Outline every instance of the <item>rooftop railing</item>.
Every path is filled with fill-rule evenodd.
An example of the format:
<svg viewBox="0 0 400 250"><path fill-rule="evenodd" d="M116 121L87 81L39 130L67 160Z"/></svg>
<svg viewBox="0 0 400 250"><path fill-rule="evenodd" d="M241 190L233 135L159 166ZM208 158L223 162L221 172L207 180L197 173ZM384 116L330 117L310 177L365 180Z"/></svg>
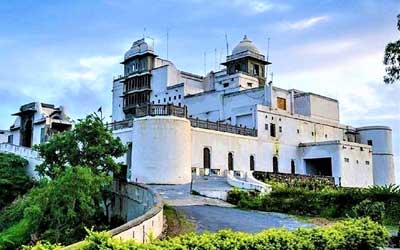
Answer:
<svg viewBox="0 0 400 250"><path fill-rule="evenodd" d="M171 104L164 105L156 104L149 104L146 105L135 107L130 108L130 113L133 118L138 118L148 116L173 116L185 118L189 119L192 127L207 129L223 132L231 133L241 135L257 137L257 129L253 128L249 128L242 126L237 126L224 123L220 122L215 122L207 120L203 120L198 118L188 117L187 107L175 106ZM118 130L126 128L129 128L133 126L133 119L127 119L127 120L106 124L107 128L114 130Z"/></svg>
<svg viewBox="0 0 400 250"><path fill-rule="evenodd" d="M206 129L217 130L215 131L225 132L242 135L248 136L252 136L256 137L257 135L257 130L253 128L247 128L245 127L232 125L220 122L215 122L207 120L203 120L196 118L189 117L190 123L191 121L191 126L194 127Z"/></svg>

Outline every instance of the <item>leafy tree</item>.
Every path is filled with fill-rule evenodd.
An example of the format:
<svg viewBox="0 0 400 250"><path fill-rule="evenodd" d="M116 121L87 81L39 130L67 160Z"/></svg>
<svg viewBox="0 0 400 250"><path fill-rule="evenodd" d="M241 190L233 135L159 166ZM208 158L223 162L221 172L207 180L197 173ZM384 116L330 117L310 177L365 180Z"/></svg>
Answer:
<svg viewBox="0 0 400 250"><path fill-rule="evenodd" d="M385 83L393 83L400 80L400 40L398 40L390 43L385 47L384 63L386 66L386 76L384 76L384 79ZM400 32L400 13L397 17L398 21L397 22L397 27Z"/></svg>
<svg viewBox="0 0 400 250"><path fill-rule="evenodd" d="M12 202L19 196L24 194L31 188L33 184L33 180L28 176L26 170L28 163L25 159L13 154L0 153L0 210Z"/></svg>
<svg viewBox="0 0 400 250"><path fill-rule="evenodd" d="M44 162L35 168L41 176L45 176L53 178L64 172L67 167L72 166L85 166L90 167L95 174L106 175L111 172L118 173L121 166L113 160L123 155L127 150L119 138L114 138L111 132L104 125L101 119L96 115L89 115L78 123L74 129L72 130L57 134L50 139L48 143L38 145L36 147L44 161Z"/></svg>
<svg viewBox="0 0 400 250"><path fill-rule="evenodd" d="M79 240L85 235L85 226L100 229L106 229L104 212L101 204L103 187L111 182L112 177L108 176L94 174L91 169L86 167L77 166L73 168L67 168L65 172L53 180L43 180L41 184L37 187L32 189L27 196L27 202L24 207L23 212L19 214L19 220L9 227L0 233L0 245L7 249L14 249L18 246L29 243L30 239L45 239L51 242L59 242L65 244L69 244Z"/></svg>

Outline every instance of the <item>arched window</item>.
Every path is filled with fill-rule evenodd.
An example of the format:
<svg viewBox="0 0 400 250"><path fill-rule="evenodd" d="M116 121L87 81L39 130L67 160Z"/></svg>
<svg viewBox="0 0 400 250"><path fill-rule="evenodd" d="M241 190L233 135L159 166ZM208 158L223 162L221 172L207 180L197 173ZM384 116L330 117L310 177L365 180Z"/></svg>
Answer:
<svg viewBox="0 0 400 250"><path fill-rule="evenodd" d="M254 157L252 154L250 157L250 171L254 171L255 170L255 166Z"/></svg>
<svg viewBox="0 0 400 250"><path fill-rule="evenodd" d="M278 159L275 155L273 158L273 171L274 173L278 173L279 171L278 163Z"/></svg>
<svg viewBox="0 0 400 250"><path fill-rule="evenodd" d="M208 148L204 148L203 151L203 167L209 169L210 169L211 162L210 159L211 159L210 156L210 149Z"/></svg>
<svg viewBox="0 0 400 250"><path fill-rule="evenodd" d="M291 160L291 174L293 174L293 176L296 172L295 168L295 164L294 160Z"/></svg>
<svg viewBox="0 0 400 250"><path fill-rule="evenodd" d="M234 165L233 154L234 153L230 152L228 154L228 170L234 170Z"/></svg>

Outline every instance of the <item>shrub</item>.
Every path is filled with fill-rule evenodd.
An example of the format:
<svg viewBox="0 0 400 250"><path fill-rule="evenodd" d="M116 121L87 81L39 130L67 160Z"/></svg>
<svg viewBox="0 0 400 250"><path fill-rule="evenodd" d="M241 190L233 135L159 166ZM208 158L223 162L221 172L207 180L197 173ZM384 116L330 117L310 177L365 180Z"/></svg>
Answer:
<svg viewBox="0 0 400 250"><path fill-rule="evenodd" d="M353 207L352 211L353 211L355 217L369 217L374 221L382 224L383 223L385 207L383 202L373 202L367 199L357 205Z"/></svg>
<svg viewBox="0 0 400 250"><path fill-rule="evenodd" d="M381 210L384 212L383 222L390 224L395 224L399 221L400 211L400 193L395 186L381 187L375 187L363 189L359 188L327 188L317 191L311 190L304 188L292 187L285 184L273 184L272 192L267 195L235 189L228 193L228 202L246 209L256 209L266 211L280 212L298 215L302 215L319 216L329 218L342 218L354 214L353 207L367 199L373 202L379 202L370 209L377 207L379 211L380 204L384 203L384 209ZM379 221L380 215L374 212L373 218Z"/></svg>
<svg viewBox="0 0 400 250"><path fill-rule="evenodd" d="M28 162L21 157L13 154L5 153L0 153L0 211L6 206L13 202L17 197L22 195L26 193L33 185L33 180L28 176L27 171Z"/></svg>
<svg viewBox="0 0 400 250"><path fill-rule="evenodd" d="M200 235L192 233L163 241L158 241L142 244L130 240L124 241L117 238L112 238L108 233L102 232L90 232L83 243L68 249L81 250L98 250L103 249L134 250L149 250L174 249L179 250L187 249L210 250L230 250L234 249L253 250L265 249L272 250L279 250L283 249L292 250L302 249L313 250L358 250L379 249L386 246L388 241L389 235L388 231L382 226L372 221L368 218L361 219L351 219L336 224L329 228L300 229L293 231L289 231L285 229L270 229L259 233L253 234L238 232L233 232L229 230L222 230L216 233L206 232ZM34 248L37 246L25 249L38 250L52 250L55 248Z"/></svg>

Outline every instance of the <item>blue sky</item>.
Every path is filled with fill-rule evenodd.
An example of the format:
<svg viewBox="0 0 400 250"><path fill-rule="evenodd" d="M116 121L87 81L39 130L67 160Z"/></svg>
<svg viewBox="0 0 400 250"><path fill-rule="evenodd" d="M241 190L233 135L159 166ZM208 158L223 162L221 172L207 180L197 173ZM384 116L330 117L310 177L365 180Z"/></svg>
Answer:
<svg viewBox="0 0 400 250"><path fill-rule="evenodd" d="M230 50L246 34L265 53L267 46L267 37L271 37L270 58L273 64L270 69L274 74L274 85L286 88L292 88L319 93L338 99L341 107L341 119L343 123L357 126L378 124L392 126L394 134L394 145L398 170L400 151L400 83L395 85L384 85L382 80L384 72L382 61L384 48L387 42L399 39L400 35L395 26L396 16L400 11L399 0L359 0L280 1L266 0L160 0L156 1L112 0L90 0L48 1L25 0L21 1L0 1L0 128L8 128L14 119L10 115L22 104L33 101L47 102L65 106L73 118L79 118L101 106L108 117L111 113L111 99L112 77L123 72L120 63L124 53L135 39L141 38L146 27L146 34L154 39L156 51L162 57L166 57L166 34L169 29L169 57L180 69L200 74L204 72L203 53L207 53L207 70L216 69L214 61L225 57L225 32L228 36ZM397 176L400 181L400 169Z"/></svg>

